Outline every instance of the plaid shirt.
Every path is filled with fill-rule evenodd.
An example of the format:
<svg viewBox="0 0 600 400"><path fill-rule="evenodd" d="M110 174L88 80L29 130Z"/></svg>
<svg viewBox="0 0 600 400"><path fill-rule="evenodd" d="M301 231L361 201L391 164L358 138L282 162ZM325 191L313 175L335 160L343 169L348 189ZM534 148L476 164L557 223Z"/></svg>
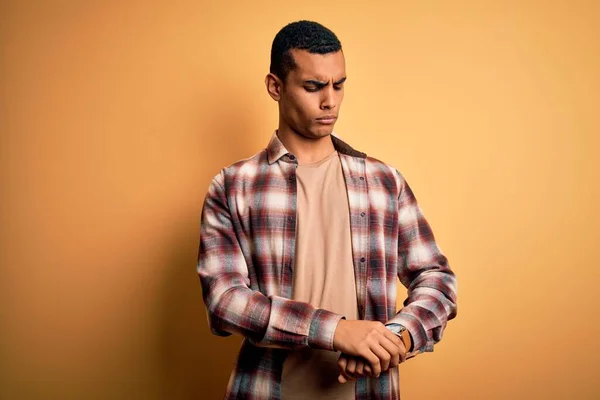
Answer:
<svg viewBox="0 0 600 400"><path fill-rule="evenodd" d="M296 158L289 153L274 132L267 148L254 156L223 169L212 181L202 210L198 269L211 332L222 337L235 333L245 337L227 388L225 399L273 400L281 398L281 374L285 358L290 350L306 346L333 351L333 338L336 326L342 316L306 303L291 300L296 237ZM408 184L396 169L355 150L332 134L332 141L340 157L348 194L351 236L359 315L359 319L401 324L409 331L414 345L407 356L412 357L421 352L433 351L434 344L440 340L448 320L456 316L456 278L441 252ZM398 369L393 367L376 378L361 377L356 382L356 399L399 399ZM402 310L396 311L397 277L409 291Z"/></svg>

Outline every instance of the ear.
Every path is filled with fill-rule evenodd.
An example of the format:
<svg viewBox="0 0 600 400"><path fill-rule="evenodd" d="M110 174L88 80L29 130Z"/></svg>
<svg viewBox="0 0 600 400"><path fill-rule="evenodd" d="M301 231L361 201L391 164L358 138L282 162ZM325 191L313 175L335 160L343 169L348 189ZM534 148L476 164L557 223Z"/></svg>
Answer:
<svg viewBox="0 0 600 400"><path fill-rule="evenodd" d="M267 90L269 94L275 101L279 101L281 98L281 93L283 85L280 79L276 75L269 73L265 79L265 83Z"/></svg>

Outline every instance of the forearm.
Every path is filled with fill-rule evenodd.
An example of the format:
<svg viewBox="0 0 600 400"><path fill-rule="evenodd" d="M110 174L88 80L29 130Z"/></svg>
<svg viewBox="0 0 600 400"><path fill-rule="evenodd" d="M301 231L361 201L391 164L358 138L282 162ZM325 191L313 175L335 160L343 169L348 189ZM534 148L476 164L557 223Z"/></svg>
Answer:
<svg viewBox="0 0 600 400"><path fill-rule="evenodd" d="M435 270L425 270L410 285L407 298L404 302L404 307L386 324L395 323L403 325L409 333L412 345L409 356L413 356L421 352L433 351L433 346L442 339L443 333L448 321L455 317L457 312L456 299L456 281L454 273L448 269L443 271Z"/></svg>
<svg viewBox="0 0 600 400"><path fill-rule="evenodd" d="M238 334L248 338L253 344L263 347L290 348L289 349L309 346L313 348L333 350L333 337L337 324L343 316L321 309L317 309L306 303L275 296L268 297L258 291L252 290L244 285L234 285L230 282L214 283L208 290L206 301L211 331L215 334L223 336L231 334Z"/></svg>

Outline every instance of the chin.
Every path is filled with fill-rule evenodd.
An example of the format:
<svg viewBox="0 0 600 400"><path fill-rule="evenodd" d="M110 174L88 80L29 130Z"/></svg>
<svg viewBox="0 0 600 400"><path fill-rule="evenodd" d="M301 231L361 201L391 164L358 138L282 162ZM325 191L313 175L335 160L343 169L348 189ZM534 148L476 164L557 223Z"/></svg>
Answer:
<svg viewBox="0 0 600 400"><path fill-rule="evenodd" d="M334 126L332 125L328 125L326 126L320 126L315 129L311 129L311 134L316 138L320 138L328 136L332 134Z"/></svg>
<svg viewBox="0 0 600 400"><path fill-rule="evenodd" d="M307 128L303 130L295 130L296 133L306 138L311 139L319 139L330 136L333 131L333 125L328 125L326 126L312 126Z"/></svg>

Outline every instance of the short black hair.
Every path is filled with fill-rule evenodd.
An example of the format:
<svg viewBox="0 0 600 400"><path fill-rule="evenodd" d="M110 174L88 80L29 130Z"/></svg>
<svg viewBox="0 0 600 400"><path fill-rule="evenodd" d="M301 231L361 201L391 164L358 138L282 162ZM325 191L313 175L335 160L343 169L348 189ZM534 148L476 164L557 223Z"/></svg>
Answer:
<svg viewBox="0 0 600 400"><path fill-rule="evenodd" d="M292 49L302 49L314 54L325 54L340 51L342 47L341 43L335 34L331 30L316 22L303 20L288 24L279 31L275 37L272 44L271 53L270 72L274 74L284 81L290 71L294 69L296 65L291 52Z"/></svg>

